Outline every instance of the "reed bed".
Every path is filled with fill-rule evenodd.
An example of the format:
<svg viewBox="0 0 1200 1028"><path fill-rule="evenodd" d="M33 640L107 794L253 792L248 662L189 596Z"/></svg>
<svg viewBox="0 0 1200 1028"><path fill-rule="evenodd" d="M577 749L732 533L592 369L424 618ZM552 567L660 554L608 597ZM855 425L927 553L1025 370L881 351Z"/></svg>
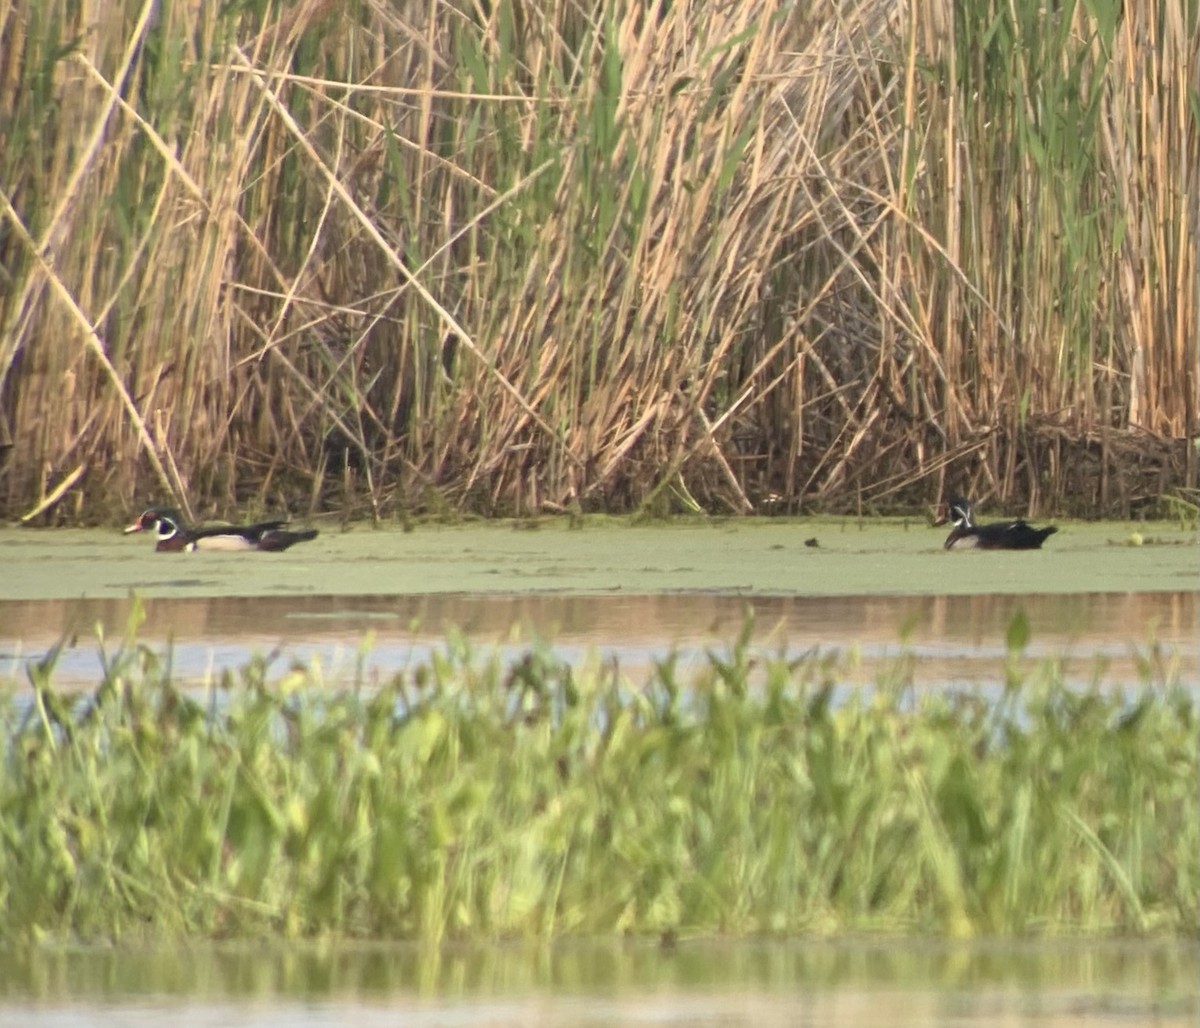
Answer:
<svg viewBox="0 0 1200 1028"><path fill-rule="evenodd" d="M885 0L499 4L452 0L78 6L63 0L19 0L0 9L0 512L35 519L106 518L148 499L173 498L196 517L254 506L388 516L427 511L910 509L950 489L1034 510L1126 512L1145 497L1196 485L1200 155L1194 74L1200 54L1195 3Z"/></svg>
<svg viewBox="0 0 1200 1028"><path fill-rule="evenodd" d="M1010 675L994 692L912 690L903 660L870 691L839 689L834 664L818 655L791 664L750 653L744 635L686 680L668 659L637 685L606 664L569 668L540 648L509 666L455 638L435 658L374 689L328 690L311 667L273 676L262 659L205 692L181 690L171 680L169 658L131 640L107 651L103 681L85 698L53 688L53 655L31 670L36 700L20 710L10 695L2 709L4 771L0 779L0 938L46 940L337 935L444 941L632 934L671 940L696 935L877 933L949 935L1194 935L1200 906L1200 829L1195 790L1199 767L1196 699L1171 681L1164 661L1148 649L1137 684L1068 688L1053 661L1026 667L1018 651L1028 626L1014 625Z"/></svg>

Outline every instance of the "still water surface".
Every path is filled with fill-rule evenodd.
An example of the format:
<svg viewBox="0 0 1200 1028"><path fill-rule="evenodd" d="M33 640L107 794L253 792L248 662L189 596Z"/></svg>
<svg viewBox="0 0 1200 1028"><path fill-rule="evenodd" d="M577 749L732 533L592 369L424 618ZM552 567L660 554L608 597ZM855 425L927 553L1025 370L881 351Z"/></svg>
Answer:
<svg viewBox="0 0 1200 1028"><path fill-rule="evenodd" d="M752 616L754 645L763 651L795 657L814 650L844 655L846 681L867 681L902 652L914 655L913 680L933 683L995 681L1005 660L1007 626L1018 613L1026 615L1033 633L1027 656L1062 658L1068 676L1085 683L1099 673L1108 681L1137 682L1137 663L1151 656L1183 683L1200 683L1199 594L1190 591L1013 596L1000 594L961 596L747 596L705 592L638 595L491 594L487 595L212 597L147 600L139 641L171 649L174 673L180 679L199 684L215 671L243 665L254 654L278 653L274 667L281 673L294 661L321 667L325 682L343 686L360 674L368 683L420 662L445 643L447 632L462 632L476 647L515 655L536 640L549 642L564 659L580 661L589 653L616 660L633 675L674 650L685 668L708 648L730 645ZM56 640L68 639L54 674L60 684L94 685L100 668L98 629L112 647L125 630L132 602L126 599L0 601L0 679L22 680L22 662L41 657Z"/></svg>
<svg viewBox="0 0 1200 1028"><path fill-rule="evenodd" d="M397 1025L565 1028L570 1025L837 1026L1072 1026L1194 1025L1200 1012L1200 957L1194 944L1158 942L1080 944L1055 942L958 945L917 941L842 940L793 942L683 942L668 951L646 942L571 943L542 947L514 945L426 950L404 945L279 945L0 953L0 1025L65 1028L160 1025L168 1020L191 1026L274 1025L289 1028L367 1028Z"/></svg>

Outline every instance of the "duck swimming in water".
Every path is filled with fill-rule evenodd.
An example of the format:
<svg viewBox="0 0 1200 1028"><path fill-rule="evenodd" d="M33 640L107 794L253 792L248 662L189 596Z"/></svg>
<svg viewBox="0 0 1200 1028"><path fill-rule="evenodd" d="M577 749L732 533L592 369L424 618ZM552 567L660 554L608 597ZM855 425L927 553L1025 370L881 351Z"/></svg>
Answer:
<svg viewBox="0 0 1200 1028"><path fill-rule="evenodd" d="M155 549L159 552L191 552L196 550L281 552L298 543L317 538L318 530L289 531L283 527L288 523L282 520L262 522L244 526L232 526L187 527L176 510L162 508L149 508L124 530L125 534L146 531L155 531L157 541Z"/></svg>
<svg viewBox="0 0 1200 1028"><path fill-rule="evenodd" d="M974 522L971 501L956 496L944 504L935 526L952 522L954 526L944 545L945 549L966 548L1020 550L1040 549L1046 539L1058 530L1055 526L1035 528L1022 519L1005 522L997 522L980 525Z"/></svg>

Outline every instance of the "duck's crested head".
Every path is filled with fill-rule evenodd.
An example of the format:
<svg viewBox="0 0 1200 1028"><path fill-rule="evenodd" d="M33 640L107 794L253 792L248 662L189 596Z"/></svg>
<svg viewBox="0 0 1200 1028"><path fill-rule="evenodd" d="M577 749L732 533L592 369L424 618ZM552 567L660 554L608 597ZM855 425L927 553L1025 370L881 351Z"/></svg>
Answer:
<svg viewBox="0 0 1200 1028"><path fill-rule="evenodd" d="M955 496L939 503L936 509L936 515L933 524L935 528L950 523L959 528L970 528L973 524L972 502L964 498Z"/></svg>
<svg viewBox="0 0 1200 1028"><path fill-rule="evenodd" d="M961 497L953 497L948 502L948 519L957 527L963 528L971 526L973 517L971 501Z"/></svg>
<svg viewBox="0 0 1200 1028"><path fill-rule="evenodd" d="M124 529L124 534L155 530L160 537L168 537L174 534L181 522L179 513L172 508L152 507L143 511L134 522Z"/></svg>

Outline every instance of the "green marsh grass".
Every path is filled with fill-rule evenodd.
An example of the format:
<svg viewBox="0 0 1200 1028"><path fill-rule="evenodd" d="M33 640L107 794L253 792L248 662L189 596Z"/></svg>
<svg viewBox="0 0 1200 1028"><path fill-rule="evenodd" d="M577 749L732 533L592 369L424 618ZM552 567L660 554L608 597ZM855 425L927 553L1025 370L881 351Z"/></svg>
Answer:
<svg viewBox="0 0 1200 1028"><path fill-rule="evenodd" d="M454 638L432 659L378 686L329 691L315 670L295 667L278 676L264 658L202 691L173 686L168 658L128 639L107 655L104 678L91 696L60 692L53 685L53 655L30 672L35 702L21 705L10 691L0 714L5 745L0 783L0 936L12 940L339 935L440 941L634 934L661 937L868 933L964 936L1192 935L1200 912L1200 835L1196 799L1198 729L1195 696L1177 686L1151 650L1129 686L1068 687L1053 661L1027 666L1017 656L1026 627L1017 624L1009 679L990 692L911 689L902 660L872 691L839 688L836 663L819 655L790 664L750 653L743 638L687 676L668 658L637 683L602 661L571 668L538 647L512 665Z"/></svg>
<svg viewBox="0 0 1200 1028"><path fill-rule="evenodd" d="M1194 71L1200 46L1195 2L850 0L825 3L411 2L78 5L62 0L18 0L0 9L0 511L31 516L111 518L168 496L195 517L250 507L391 515L424 510L519 514L584 510L916 509L946 488L1034 511L1126 513L1137 497L1195 485L1196 408L1200 138Z"/></svg>

